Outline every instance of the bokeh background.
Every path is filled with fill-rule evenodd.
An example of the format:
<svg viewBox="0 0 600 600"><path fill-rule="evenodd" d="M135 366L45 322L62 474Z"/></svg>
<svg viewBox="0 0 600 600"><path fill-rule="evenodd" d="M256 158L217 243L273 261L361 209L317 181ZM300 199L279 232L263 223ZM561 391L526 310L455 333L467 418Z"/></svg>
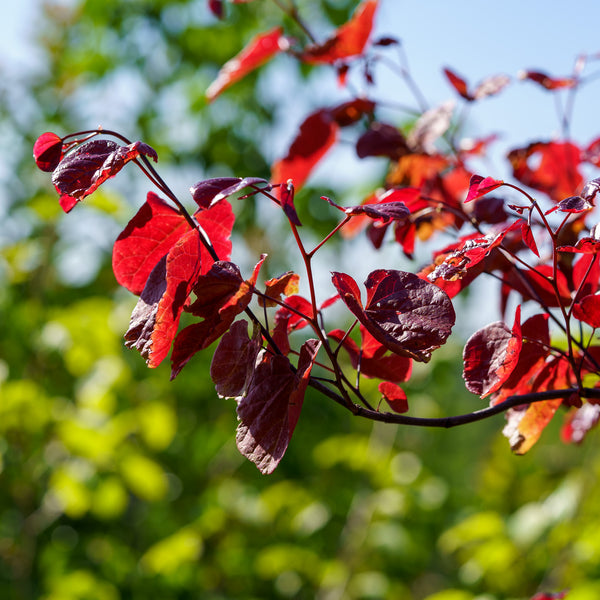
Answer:
<svg viewBox="0 0 600 600"><path fill-rule="evenodd" d="M69 132L102 125L155 146L163 174L183 199L192 183L204 177L227 175L268 176L270 163L284 151L309 110L347 99L331 72L302 68L285 56L236 85L211 106L203 95L218 69L252 34L281 22L281 12L267 0L227 7L227 20L218 23L201 0L29 0L3 5L0 41L0 598L10 600L341 599L458 600L525 600L539 590L571 590L567 600L596 600L600 595L600 456L596 432L577 448L559 441L559 423L553 424L528 456L514 457L501 433L503 417L448 431L419 430L359 421L317 395L309 394L287 455L273 476L263 477L235 449L235 406L217 398L208 375L211 352L200 353L173 383L166 366L151 371L121 342L135 298L117 287L110 268L111 243L145 197L147 186L132 168L104 187L68 216L62 213L48 177L35 169L30 153L34 140L43 131ZM376 33L400 37L414 76L432 105L453 96L440 67L450 65L474 82L500 71L515 76L520 68L536 68L568 76L578 53L600 52L597 35L598 8L592 3L503 2L501 7L463 2L381 0ZM465 127L474 135L501 134L488 165L492 176L505 176L504 150L553 135L559 130L553 97L523 81L476 108ZM301 219L314 239L331 229L335 216L309 198L327 194L344 204L359 200L380 181L386 165L376 160L357 162L349 144L322 166L297 200ZM409 399L417 414L439 416L476 410L482 403L465 391L461 378L461 340L458 334L408 386ZM289 268L293 249L274 215L253 202L237 203L236 261L252 266L261 251L268 251L273 275ZM356 278L376 267L406 268L398 246L389 245L378 254L359 239L341 253L336 245L322 256L323 283L332 268L351 268ZM345 0L299 1L302 14L320 34L346 21L356 3ZM590 85L579 98L572 127L574 137L586 144L600 133L596 107L597 89ZM468 298L463 311L464 335L497 311L496 301L483 295ZM376 95L412 103L404 83L382 70L376 72Z"/></svg>

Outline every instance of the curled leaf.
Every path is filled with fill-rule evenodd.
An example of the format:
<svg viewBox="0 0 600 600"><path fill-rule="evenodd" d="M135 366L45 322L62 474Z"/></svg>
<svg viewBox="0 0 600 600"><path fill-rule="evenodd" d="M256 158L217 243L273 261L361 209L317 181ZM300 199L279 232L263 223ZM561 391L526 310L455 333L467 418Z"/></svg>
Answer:
<svg viewBox="0 0 600 600"><path fill-rule="evenodd" d="M484 178L478 175L472 175L469 184L469 190L465 202L470 202L479 198L505 184L502 180L496 180L490 177L486 177Z"/></svg>
<svg viewBox="0 0 600 600"><path fill-rule="evenodd" d="M47 172L52 172L58 165L62 157L63 145L62 138L51 132L47 132L38 137L33 147L33 154L36 164L40 170Z"/></svg>
<svg viewBox="0 0 600 600"><path fill-rule="evenodd" d="M202 208L209 208L229 196L240 191L249 186L268 185L267 181L261 178L255 177L248 177L244 178L236 177L221 177L200 181L190 188L190 192L195 202Z"/></svg>
<svg viewBox="0 0 600 600"><path fill-rule="evenodd" d="M388 404L393 411L397 413L403 413L407 412L409 408L406 394L402 388L396 384L388 381L384 381L379 384L378 389L382 396L382 397Z"/></svg>

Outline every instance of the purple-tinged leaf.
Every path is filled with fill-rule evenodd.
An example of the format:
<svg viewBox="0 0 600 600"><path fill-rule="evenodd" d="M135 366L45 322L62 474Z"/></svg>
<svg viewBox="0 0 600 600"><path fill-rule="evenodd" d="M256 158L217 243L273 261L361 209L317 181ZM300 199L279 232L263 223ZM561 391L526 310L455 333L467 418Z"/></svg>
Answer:
<svg viewBox="0 0 600 600"><path fill-rule="evenodd" d="M593 208L593 205L586 199L580 196L573 196L560 201L557 206L557 210L567 213L580 213Z"/></svg>
<svg viewBox="0 0 600 600"><path fill-rule="evenodd" d="M210 208L218 202L237 192L249 186L256 186L261 185L268 186L268 182L262 178L254 177L238 178L240 177L221 177L200 181L190 188L190 192L194 200L198 205L202 209Z"/></svg>
<svg viewBox="0 0 600 600"><path fill-rule="evenodd" d="M209 0L208 5L211 12L217 19L222 19L224 14L223 5L223 0Z"/></svg>
<svg viewBox="0 0 600 600"><path fill-rule="evenodd" d="M486 177L484 178L478 175L472 175L469 184L469 190L465 202L470 202L479 198L505 184L502 180L496 180L490 177Z"/></svg>
<svg viewBox="0 0 600 600"><path fill-rule="evenodd" d="M463 374L467 389L483 398L499 389L511 374L517 365L522 345L522 339L520 321L520 306L518 306L512 331L508 329L504 323L499 321L486 326L473 334L466 343L463 354L464 367Z"/></svg>
<svg viewBox="0 0 600 600"><path fill-rule="evenodd" d="M282 183L280 187L280 200L281 206L290 223L296 226L302 226L294 206L295 189L291 179L285 183Z"/></svg>
<svg viewBox="0 0 600 600"><path fill-rule="evenodd" d="M251 460L263 474L269 474L273 472L285 454L299 417L311 369L320 346L318 340L309 340L302 346L296 374L292 369L288 359L283 356L264 353L261 360L256 366L245 396L240 400L237 411L239 422L236 435L236 443L241 454Z"/></svg>
<svg viewBox="0 0 600 600"><path fill-rule="evenodd" d="M375 121L370 124L368 129L358 140L356 144L356 151L359 158L363 158L373 156L386 156L393 160L398 160L403 156L410 153L410 149L403 134L398 129L398 128L388 124Z"/></svg>

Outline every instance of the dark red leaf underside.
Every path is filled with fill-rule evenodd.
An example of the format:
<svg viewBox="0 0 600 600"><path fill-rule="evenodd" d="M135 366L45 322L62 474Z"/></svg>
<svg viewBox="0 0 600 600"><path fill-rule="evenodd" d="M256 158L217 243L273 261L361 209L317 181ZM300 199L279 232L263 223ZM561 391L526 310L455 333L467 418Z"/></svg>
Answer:
<svg viewBox="0 0 600 600"><path fill-rule="evenodd" d="M208 88L206 94L207 100L211 102L226 89L244 77L270 60L279 53L285 51L289 48L289 41L283 35L282 27L278 27L255 36L249 42L238 54L227 62L220 70L217 77Z"/></svg>
<svg viewBox="0 0 600 600"><path fill-rule="evenodd" d="M356 152L359 158L364 158L372 156L386 156L393 160L397 160L410 152L406 139L397 127L388 124L375 121L370 124L368 129L358 140L356 144Z"/></svg>
<svg viewBox="0 0 600 600"><path fill-rule="evenodd" d="M508 378L517 365L522 345L522 341L520 321L520 305L515 313L515 322L511 332L503 322L495 322L475 332L466 343L463 354L464 367L463 374L467 389L483 398L499 389Z"/></svg>
<svg viewBox="0 0 600 600"><path fill-rule="evenodd" d="M240 401L237 410L239 422L236 435L236 443L241 453L255 464L263 474L269 474L273 472L283 457L286 451L299 417L311 369L319 347L318 340L310 340L302 345L296 373L294 373L287 358L279 355L264 354L260 363L256 366L246 394Z"/></svg>
<svg viewBox="0 0 600 600"><path fill-rule="evenodd" d="M33 154L37 167L44 172L52 172L58 165L62 157L62 147L63 149L62 139L57 135L51 132L47 132L38 137L33 147Z"/></svg>
<svg viewBox="0 0 600 600"><path fill-rule="evenodd" d="M311 64L331 64L338 61L362 54L367 44L372 30L374 17L378 4L378 0L365 0L358 7L349 21L337 29L333 36L321 44L306 47L301 57L302 61Z"/></svg>
<svg viewBox="0 0 600 600"><path fill-rule="evenodd" d="M455 313L448 295L436 286L411 273L391 270L376 270L371 273L365 283L367 290L367 302L363 308L357 283L348 275L343 273L333 273L332 280L341 298L351 311L377 340L394 353L424 362L430 359L432 351L444 344L455 322Z"/></svg>
<svg viewBox="0 0 600 600"><path fill-rule="evenodd" d="M221 177L200 181L190 188L190 192L194 200L200 208L208 208L231 195L240 191L248 186L267 185L267 181L261 178L253 177L242 178L236 177Z"/></svg>

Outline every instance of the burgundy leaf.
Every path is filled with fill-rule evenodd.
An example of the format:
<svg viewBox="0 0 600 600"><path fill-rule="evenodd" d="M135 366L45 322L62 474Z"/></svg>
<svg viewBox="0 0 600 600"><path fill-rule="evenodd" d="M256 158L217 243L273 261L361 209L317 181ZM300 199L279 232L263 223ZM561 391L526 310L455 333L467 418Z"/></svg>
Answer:
<svg viewBox="0 0 600 600"><path fill-rule="evenodd" d="M262 340L259 327L251 339L248 335L248 323L244 320L238 320L233 323L228 331L223 335L214 353L210 369L211 378L215 384L216 391L222 397L235 398L239 400L245 391L250 380L261 345Z"/></svg>
<svg viewBox="0 0 600 600"><path fill-rule="evenodd" d="M388 124L375 121L370 124L368 129L358 140L356 144L356 151L359 158L363 158L371 156L386 156L393 160L397 160L406 154L410 153L410 149L403 134L395 127Z"/></svg>
<svg viewBox="0 0 600 600"><path fill-rule="evenodd" d="M321 44L306 47L300 58L304 62L311 64L331 64L340 60L349 58L363 53L369 39L373 25L374 16L378 5L378 0L364 0L357 8L352 17L348 22L337 29L334 35Z"/></svg>
<svg viewBox="0 0 600 600"><path fill-rule="evenodd" d="M578 196L572 196L560 201L557 206L557 210L567 213L579 213L593 208L593 205L586 199L582 197Z"/></svg>
<svg viewBox="0 0 600 600"><path fill-rule="evenodd" d="M344 103L330 109L331 118L341 127L346 127L355 123L365 116L372 115L376 105L373 101L368 100L364 98L354 98L356 99Z"/></svg>
<svg viewBox="0 0 600 600"><path fill-rule="evenodd" d="M224 14L223 5L223 0L209 0L208 4L210 10L215 17L222 20Z"/></svg>
<svg viewBox="0 0 600 600"><path fill-rule="evenodd" d="M463 374L467 389L483 398L499 389L508 378L517 365L522 345L522 339L520 321L520 306L518 306L515 316L515 321L512 331L507 328L505 324L499 321L491 324L475 332L466 343L463 354L464 367Z"/></svg>
<svg viewBox="0 0 600 600"><path fill-rule="evenodd" d="M558 89L571 88L577 86L577 80L573 78L554 78L542 72L536 71L524 71L519 74L520 79L525 79L533 81L549 91L553 91Z"/></svg>
<svg viewBox="0 0 600 600"><path fill-rule="evenodd" d="M393 411L397 413L403 413L407 412L409 408L406 393L397 384L387 381L379 383L378 389L382 396L382 397L388 404Z"/></svg>
<svg viewBox="0 0 600 600"><path fill-rule="evenodd" d="M63 145L62 138L51 132L47 132L38 137L33 147L33 154L36 164L40 170L47 172L52 172L58 165L62 157Z"/></svg>
<svg viewBox="0 0 600 600"><path fill-rule="evenodd" d="M289 179L286 183L282 183L280 187L280 200L281 206L290 223L296 226L302 226L294 206L295 189L291 179Z"/></svg>
<svg viewBox="0 0 600 600"><path fill-rule="evenodd" d="M430 359L432 351L444 344L455 321L455 314L450 300L446 293L434 285L409 272L386 270L376 270L371 273L365 283L367 290L367 303L363 308L357 283L348 275L343 273L333 273L333 282L341 298L350 310L379 342L396 354L409 357L425 363Z"/></svg>
<svg viewBox="0 0 600 600"><path fill-rule="evenodd" d="M242 178L236 177L221 177L200 181L190 188L191 193L195 202L202 208L209 208L218 202L239 191L248 186L268 185L267 181L261 178L253 177Z"/></svg>
<svg viewBox="0 0 600 600"><path fill-rule="evenodd" d="M270 60L279 53L286 51L289 47L289 40L284 36L282 27L278 27L253 37L247 45L234 57L227 62L221 69L217 77L208 88L206 94L207 100L211 102L226 89L244 77Z"/></svg>
<svg viewBox="0 0 600 600"><path fill-rule="evenodd" d="M467 84L465 80L449 68L444 68L444 73L450 82L451 84L461 97L468 101L471 101L475 98L469 93Z"/></svg>
<svg viewBox="0 0 600 600"><path fill-rule="evenodd" d="M136 142L126 146L121 146L110 140L100 140L88 141L63 157L53 173L52 181L60 195L67 195L79 201L96 190L103 182L117 174L126 163L143 155L148 156L156 162L157 158L156 152L149 146L141 142Z"/></svg>
<svg viewBox="0 0 600 600"><path fill-rule="evenodd" d="M236 443L241 453L253 462L263 474L269 474L273 472L285 454L300 413L311 369L319 347L318 340L310 340L302 346L296 374L292 369L288 359L284 356L265 353L255 369L246 394L240 401L237 410L239 422L236 435Z"/></svg>

